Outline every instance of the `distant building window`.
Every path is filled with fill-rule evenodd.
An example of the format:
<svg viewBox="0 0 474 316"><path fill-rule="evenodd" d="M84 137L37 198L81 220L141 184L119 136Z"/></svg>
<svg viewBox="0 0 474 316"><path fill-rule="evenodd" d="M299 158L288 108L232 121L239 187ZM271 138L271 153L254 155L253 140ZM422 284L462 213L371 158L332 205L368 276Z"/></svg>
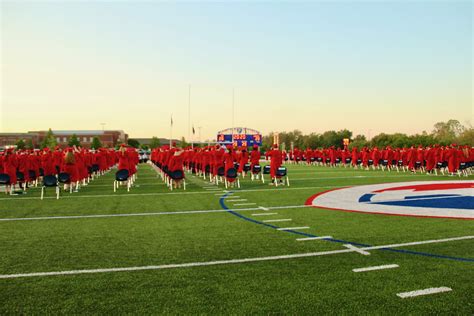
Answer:
<svg viewBox="0 0 474 316"><path fill-rule="evenodd" d="M57 137L56 139L58 144L59 143L61 142L60 137Z"/></svg>
<svg viewBox="0 0 474 316"><path fill-rule="evenodd" d="M89 140L92 144L93 141L93 137L90 137Z"/></svg>
<svg viewBox="0 0 474 316"><path fill-rule="evenodd" d="M87 137L83 137L83 142L87 142Z"/></svg>
<svg viewBox="0 0 474 316"><path fill-rule="evenodd" d="M63 142L66 143L67 141L67 137L63 137Z"/></svg>

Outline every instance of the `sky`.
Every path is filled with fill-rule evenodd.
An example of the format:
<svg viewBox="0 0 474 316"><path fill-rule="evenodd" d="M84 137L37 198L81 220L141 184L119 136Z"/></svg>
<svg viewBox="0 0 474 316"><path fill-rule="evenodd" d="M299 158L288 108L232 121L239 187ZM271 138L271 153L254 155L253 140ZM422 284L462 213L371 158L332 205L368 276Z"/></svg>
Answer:
<svg viewBox="0 0 474 316"><path fill-rule="evenodd" d="M202 140L215 138L217 131L232 127L232 95L234 90L234 125L258 129L262 132L300 130L304 133L346 129L371 137L381 132L402 132L410 134L431 131L435 122L457 119L462 123L473 123L473 3L469 1L309 1L305 2L267 1L186 2L180 1L0 1L0 69L0 132L21 132L30 130L103 129L123 129L132 137L190 137L190 125L202 131ZM190 124L188 124L188 103L190 99ZM170 130L171 114L174 124Z"/></svg>

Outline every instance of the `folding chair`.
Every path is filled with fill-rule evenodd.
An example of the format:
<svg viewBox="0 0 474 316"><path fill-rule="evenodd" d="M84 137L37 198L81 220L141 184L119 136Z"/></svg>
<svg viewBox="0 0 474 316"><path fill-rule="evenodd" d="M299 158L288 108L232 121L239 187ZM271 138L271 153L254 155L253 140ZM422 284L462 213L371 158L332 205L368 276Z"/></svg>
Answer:
<svg viewBox="0 0 474 316"><path fill-rule="evenodd" d="M60 190L58 185L58 181L55 175L48 175L43 177L43 185L41 189L41 200L43 200L44 196L44 192L46 188L48 188L55 187L56 191L56 198L59 199Z"/></svg>
<svg viewBox="0 0 474 316"><path fill-rule="evenodd" d="M127 186L127 192L131 191L130 190L130 186L129 171L126 169L122 169L118 171L117 171L115 176L114 187L114 191L115 193L120 184L126 182Z"/></svg>
<svg viewBox="0 0 474 316"><path fill-rule="evenodd" d="M232 183L237 182L237 185L239 189L240 187L240 182L238 176L237 169L235 168L231 168L229 169L228 169L226 174L225 177L225 187L228 188Z"/></svg>
<svg viewBox="0 0 474 316"><path fill-rule="evenodd" d="M278 186L278 184L281 179L282 178L286 178L286 182L287 186L290 186L289 179L287 175L287 168L285 167L279 167L276 172L275 179L274 177L275 182L275 186Z"/></svg>
<svg viewBox="0 0 474 316"><path fill-rule="evenodd" d="M253 182L254 178L256 179L260 179L258 178L262 177L262 181L264 181L263 179L263 175L261 175L261 166L259 165L254 165L252 169L252 172L251 179Z"/></svg>
<svg viewBox="0 0 474 316"><path fill-rule="evenodd" d="M270 169L271 171L270 165L265 165L263 170L261 178L262 178L262 183L265 183L264 179L264 175L266 174L270 174Z"/></svg>
<svg viewBox="0 0 474 316"><path fill-rule="evenodd" d="M10 176L7 174L2 173L1 175L0 173L0 185L3 185L5 188L5 193L8 193L8 189L10 189L10 194L12 194L12 190L10 180Z"/></svg>
<svg viewBox="0 0 474 316"><path fill-rule="evenodd" d="M173 182L183 181L183 187L185 191L186 189L185 175L184 172L181 170L175 170L177 171L170 172L169 177L170 175L170 187L169 185L171 192L173 189Z"/></svg>
<svg viewBox="0 0 474 316"><path fill-rule="evenodd" d="M70 193L72 193L72 184L70 180L71 180L69 173L62 172L58 174L58 179L59 183L61 183L65 185L67 184L69 185Z"/></svg>

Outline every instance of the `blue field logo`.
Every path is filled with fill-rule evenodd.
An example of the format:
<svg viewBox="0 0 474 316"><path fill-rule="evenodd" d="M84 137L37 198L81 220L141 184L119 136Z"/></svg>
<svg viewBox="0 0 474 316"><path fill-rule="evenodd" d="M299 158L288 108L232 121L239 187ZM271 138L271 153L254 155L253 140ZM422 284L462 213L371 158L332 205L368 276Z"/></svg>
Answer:
<svg viewBox="0 0 474 316"><path fill-rule="evenodd" d="M315 207L346 211L405 216L436 217L467 219L474 219L474 181L430 181L428 182L389 183L359 186L328 191L313 196L307 200L307 204Z"/></svg>

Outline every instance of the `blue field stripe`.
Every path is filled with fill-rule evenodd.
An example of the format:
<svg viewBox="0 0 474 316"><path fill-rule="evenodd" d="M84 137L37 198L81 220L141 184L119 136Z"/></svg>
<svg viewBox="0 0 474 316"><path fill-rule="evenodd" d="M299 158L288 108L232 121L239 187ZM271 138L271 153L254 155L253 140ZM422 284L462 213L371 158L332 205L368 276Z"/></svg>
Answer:
<svg viewBox="0 0 474 316"><path fill-rule="evenodd" d="M422 252L401 249L389 248L382 248L377 250L396 252L435 258L467 262L474 262L474 258L466 258L449 256ZM276 230L280 227L262 222L248 217L241 214L229 208L225 203L225 198L233 193L233 190L222 195L219 200L220 206L229 213L244 220L260 225L268 227ZM328 238L323 240L340 243L351 244L355 246L366 247L372 247L371 245L348 241L338 239ZM320 237L313 234L293 230L285 230L281 232L284 232L294 234L307 237Z"/></svg>

